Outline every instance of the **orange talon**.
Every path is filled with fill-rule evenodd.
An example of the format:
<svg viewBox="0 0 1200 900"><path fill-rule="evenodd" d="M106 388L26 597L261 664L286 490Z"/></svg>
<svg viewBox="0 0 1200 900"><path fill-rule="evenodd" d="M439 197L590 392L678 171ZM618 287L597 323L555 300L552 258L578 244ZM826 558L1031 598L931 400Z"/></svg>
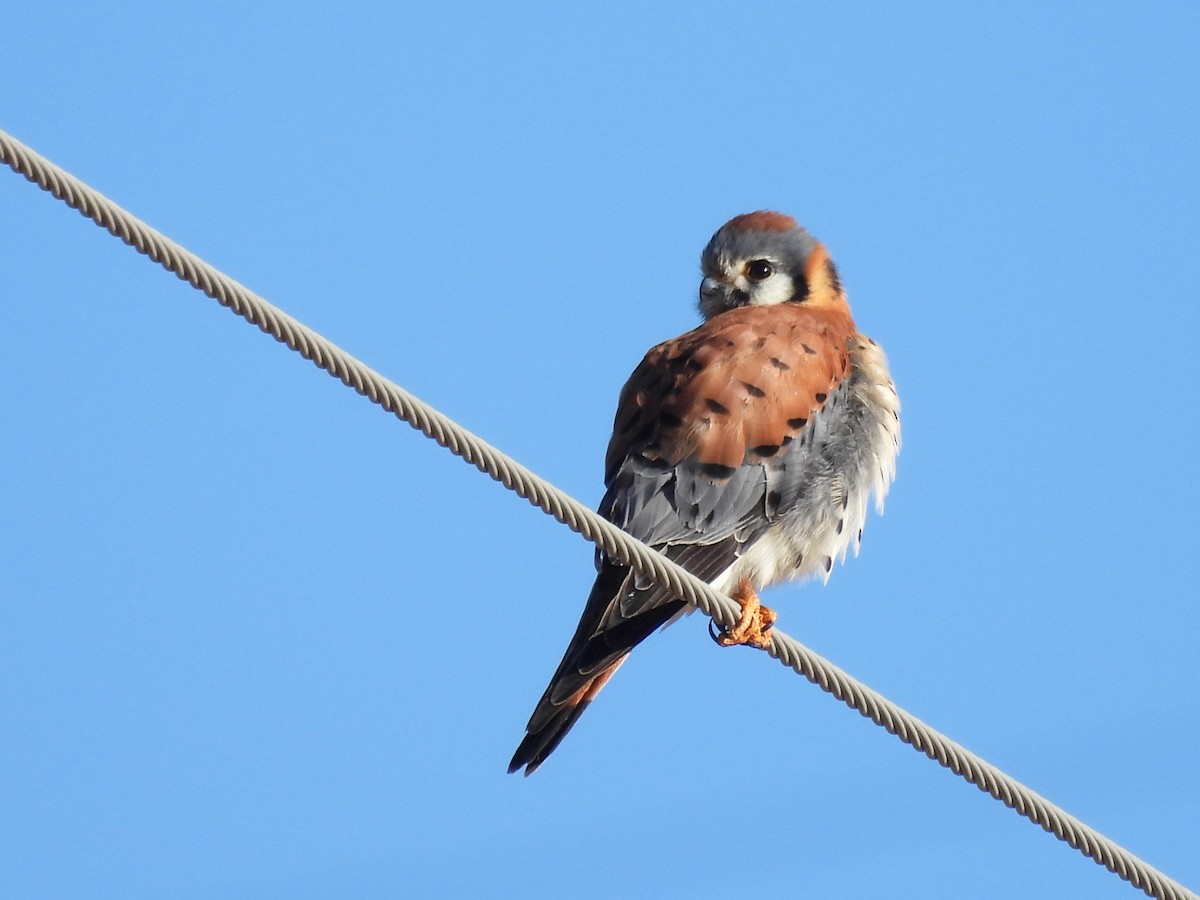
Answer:
<svg viewBox="0 0 1200 900"><path fill-rule="evenodd" d="M741 613L735 625L726 629L721 629L713 638L721 646L725 647L747 645L766 650L770 645L769 631L777 619L776 611L762 605L750 582L743 580L731 597L741 606Z"/></svg>

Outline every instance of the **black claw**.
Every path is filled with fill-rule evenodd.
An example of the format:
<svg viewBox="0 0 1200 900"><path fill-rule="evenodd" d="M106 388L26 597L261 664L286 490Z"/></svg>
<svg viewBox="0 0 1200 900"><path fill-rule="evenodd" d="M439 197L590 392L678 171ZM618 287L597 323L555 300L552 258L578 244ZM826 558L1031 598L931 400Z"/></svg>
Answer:
<svg viewBox="0 0 1200 900"><path fill-rule="evenodd" d="M708 629L711 639L719 646L725 647L725 645L721 643L721 638L727 634L727 629L717 627L714 619L710 619L708 625Z"/></svg>

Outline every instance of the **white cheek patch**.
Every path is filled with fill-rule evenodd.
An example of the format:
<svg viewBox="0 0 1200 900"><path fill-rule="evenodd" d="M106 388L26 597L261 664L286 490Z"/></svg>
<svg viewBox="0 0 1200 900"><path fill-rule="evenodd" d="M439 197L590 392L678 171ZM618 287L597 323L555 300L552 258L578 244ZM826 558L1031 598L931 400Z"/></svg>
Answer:
<svg viewBox="0 0 1200 900"><path fill-rule="evenodd" d="M789 274L777 271L763 282L755 283L749 281L743 276L738 279L738 286L748 292L750 305L771 305L783 303L792 300L795 294L795 286L792 278Z"/></svg>

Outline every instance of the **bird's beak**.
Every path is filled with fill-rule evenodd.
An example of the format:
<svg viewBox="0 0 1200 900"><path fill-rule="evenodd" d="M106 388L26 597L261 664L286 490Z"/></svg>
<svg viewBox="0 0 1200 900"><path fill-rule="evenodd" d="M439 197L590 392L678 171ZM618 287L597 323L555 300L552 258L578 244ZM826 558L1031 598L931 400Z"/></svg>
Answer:
<svg viewBox="0 0 1200 900"><path fill-rule="evenodd" d="M701 283L700 290L700 308L707 318L722 311L745 305L749 302L749 295L746 291L738 289L722 280L712 277L704 277Z"/></svg>

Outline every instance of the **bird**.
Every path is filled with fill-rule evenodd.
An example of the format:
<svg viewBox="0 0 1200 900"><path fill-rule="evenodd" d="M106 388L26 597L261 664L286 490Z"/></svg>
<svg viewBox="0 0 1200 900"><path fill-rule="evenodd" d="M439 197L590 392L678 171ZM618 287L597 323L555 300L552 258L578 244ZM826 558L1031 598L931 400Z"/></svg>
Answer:
<svg viewBox="0 0 1200 900"><path fill-rule="evenodd" d="M844 561L850 547L857 556L870 498L881 514L900 448L900 403L883 350L856 328L838 270L825 247L788 215L762 209L734 217L717 230L701 253L700 326L650 349L622 389L605 460L605 487L598 513L738 602L742 610L736 625L712 633L719 645L767 648L776 613L760 603L757 592L778 582L815 576L827 581L835 561ZM596 579L564 656L532 714L507 771L532 774L556 748L634 648L655 631L692 609L684 601L639 575L628 566L598 550Z"/></svg>

